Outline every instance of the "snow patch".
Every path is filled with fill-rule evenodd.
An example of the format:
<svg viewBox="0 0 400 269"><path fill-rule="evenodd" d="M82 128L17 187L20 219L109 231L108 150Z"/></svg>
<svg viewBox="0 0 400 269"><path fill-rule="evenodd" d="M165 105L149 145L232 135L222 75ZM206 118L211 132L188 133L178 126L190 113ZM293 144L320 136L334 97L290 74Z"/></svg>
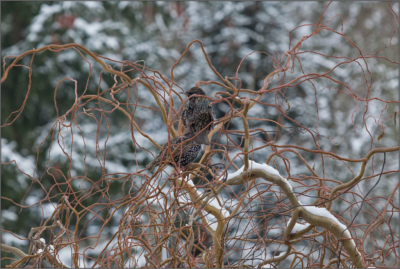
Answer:
<svg viewBox="0 0 400 269"><path fill-rule="evenodd" d="M2 223L5 220L16 221L18 219L18 215L16 213L9 210L2 210L1 214L2 218Z"/></svg>
<svg viewBox="0 0 400 269"><path fill-rule="evenodd" d="M283 257L286 253L287 252L282 252L278 255L273 257L276 258Z"/></svg>
<svg viewBox="0 0 400 269"><path fill-rule="evenodd" d="M33 173L35 168L35 160L33 156L29 156L25 157L23 156L16 150L17 144L15 141L9 141L3 138L1 140L1 162L3 163L8 162L14 160L19 169L23 172L34 177ZM17 180L20 186L23 188L27 187L26 179L27 179L25 175L18 173ZM15 165L14 163L11 165Z"/></svg>
<svg viewBox="0 0 400 269"><path fill-rule="evenodd" d="M311 224L305 224L297 223L296 221L296 223L292 230L292 233L295 233L308 227ZM288 222L288 224L291 220L291 217Z"/></svg>
<svg viewBox="0 0 400 269"><path fill-rule="evenodd" d="M24 238L24 236L14 233L14 235L11 234L6 232L2 232L2 240L5 242L1 242L7 245L17 245L15 246L27 245L29 244L29 240L22 240L18 238Z"/></svg>
<svg viewBox="0 0 400 269"><path fill-rule="evenodd" d="M334 216L325 208L320 208L313 206L304 206L305 209L309 212L315 215L324 217L328 218L332 220L341 226L341 227L344 230L348 228L343 224ZM350 235L347 229L343 235L346 235L350 237ZM299 203L302 205L300 201Z"/></svg>
<svg viewBox="0 0 400 269"><path fill-rule="evenodd" d="M202 212L206 219L208 224L212 230L216 231L218 224L218 220L211 214L203 210L202 211ZM213 199L209 201L209 205L210 205L218 209L223 214L224 218L230 217L228 216L230 215L229 211L219 205L218 200L217 202L216 198L213 198Z"/></svg>
<svg viewBox="0 0 400 269"><path fill-rule="evenodd" d="M243 165L240 169L233 173L229 174L228 173L227 180L228 180L237 176L243 172L244 168L244 167Z"/></svg>
<svg viewBox="0 0 400 269"><path fill-rule="evenodd" d="M218 220L211 214L204 210L202 210L202 212L205 217L205 219L210 228L215 231L217 228L218 224ZM221 207L216 197L215 197L208 201L208 204L216 208L221 212L225 219L226 218L230 216L230 212L222 206ZM194 183L186 177L185 177L184 181L194 188L198 196L202 196L204 192L201 190L195 187ZM191 199L189 193L184 193L186 194L177 197L179 202L182 203L187 203L192 200ZM218 198L222 199L221 197Z"/></svg>
<svg viewBox="0 0 400 269"><path fill-rule="evenodd" d="M249 160L249 168L250 170L255 169L260 169L265 171L266 173L279 176L290 188L292 191L292 188L288 181L280 175L278 171L272 167L266 164L262 164ZM244 171L244 167L243 165L240 169L233 173L229 174L228 173L227 180L228 180L237 176L243 172Z"/></svg>
<svg viewBox="0 0 400 269"><path fill-rule="evenodd" d="M255 169L259 169L263 170L268 173L271 174L280 176L279 172L277 170L270 166L266 164L260 164L251 160L249 160L249 168L250 170ZM243 172L244 168L244 166L241 167L241 168L234 173L230 174L228 174L228 179L230 179L238 175Z"/></svg>

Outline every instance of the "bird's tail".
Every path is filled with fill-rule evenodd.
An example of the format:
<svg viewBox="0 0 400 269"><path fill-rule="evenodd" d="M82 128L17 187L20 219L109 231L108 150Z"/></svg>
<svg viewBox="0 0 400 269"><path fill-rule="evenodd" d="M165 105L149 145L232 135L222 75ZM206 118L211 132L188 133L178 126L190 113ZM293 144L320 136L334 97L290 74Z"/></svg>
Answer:
<svg viewBox="0 0 400 269"><path fill-rule="evenodd" d="M146 167L147 169L148 167L148 169L153 167L159 165L159 160L157 157L156 159L149 163Z"/></svg>

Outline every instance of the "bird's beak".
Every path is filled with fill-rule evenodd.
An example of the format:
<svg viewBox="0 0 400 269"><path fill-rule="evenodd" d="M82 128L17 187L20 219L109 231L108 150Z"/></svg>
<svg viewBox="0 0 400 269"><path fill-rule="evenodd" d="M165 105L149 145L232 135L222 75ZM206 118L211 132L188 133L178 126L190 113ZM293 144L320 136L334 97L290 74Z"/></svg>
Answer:
<svg viewBox="0 0 400 269"><path fill-rule="evenodd" d="M187 95L187 93L185 92L178 92L181 94Z"/></svg>

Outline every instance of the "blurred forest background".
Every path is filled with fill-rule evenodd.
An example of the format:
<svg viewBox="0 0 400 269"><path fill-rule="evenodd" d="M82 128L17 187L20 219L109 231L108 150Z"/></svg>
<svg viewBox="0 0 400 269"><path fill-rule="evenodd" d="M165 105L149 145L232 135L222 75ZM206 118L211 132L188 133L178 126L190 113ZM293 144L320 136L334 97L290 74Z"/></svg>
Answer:
<svg viewBox="0 0 400 269"><path fill-rule="evenodd" d="M302 27L292 32L289 40L289 32L301 24L316 23L328 2L90 2L9 2L1 1L1 56L18 55L28 50L51 44L77 43L100 55L116 60L144 61L146 66L170 77L170 69L193 39L202 41L214 67L224 76L234 77L241 59L252 51L265 51L274 56L281 55L297 42L300 37L311 33L313 26ZM89 83L88 92L96 93L102 67L90 59L92 66L90 81L88 81L89 67L74 49L60 52L47 51L36 54L33 63L32 88L24 111L14 123L1 129L1 161L6 162L15 159L20 169L31 176L34 172L47 190L54 181L45 171L49 151L52 146L50 164L68 174L68 161L56 143L46 136L55 120L54 89L61 79L68 76L78 81L78 93ZM360 102L351 122L351 118L355 105L355 100L329 86L346 91L328 80L318 79L313 82L317 91L308 83L303 83L286 91L285 97L290 107L287 115L311 129L319 131L321 148L349 158L363 158L371 147L371 139L363 123L364 104ZM8 198L1 201L1 228L26 239L31 228L39 226L43 220L50 216L57 201L38 203L45 195L38 184L33 184L30 178L18 172L12 163L1 167L1 195ZM387 2L333 2L324 15L325 21L340 13L343 20L343 30L365 54L372 54L388 45L396 25L396 19ZM112 131L108 139L106 169L108 173L121 172L133 172L144 167L154 157L146 151L134 151L129 120L121 113L113 113L108 116ZM208 67L199 45L194 45L175 69L175 81L186 91L198 80L218 80ZM19 109L27 93L28 81L28 69L19 67L12 69L7 80L1 86L1 119L2 125L12 112ZM386 100L398 100L398 65L379 59L367 59L373 79L371 95ZM267 55L254 53L244 61L239 71L243 89L258 90L263 84L263 79L274 69L272 61ZM354 58L360 54L343 38L330 32L324 32L302 44L301 51L312 50L324 54ZM137 107L135 118L141 129L161 145L167 141L166 129L159 111L150 113ZM102 172L96 154L95 135L97 126L92 119L79 123L86 136L88 177L94 179L101 177ZM366 81L356 62L335 68L331 76L349 85L361 96L366 96ZM398 128L392 119L383 123L386 128L382 139L376 140L383 131L371 117L367 121L368 129L374 139L373 148L398 146ZM306 73L323 73L333 68L340 60L310 53L304 54L303 67ZM74 102L74 84L67 81L57 93L58 108L64 113ZM397 176L383 176L381 182L370 195L387 197L398 181ZM312 148L312 142L301 133L293 135L278 134L277 142L281 144L294 144ZM342 182L352 176L345 167L333 162L324 172ZM28 252L29 240L20 240L8 233L2 232L2 242ZM83 149L75 147L72 176L84 174ZM398 63L398 41L396 32L389 47L378 54ZM276 120L277 115L274 109L265 105L250 110L249 117L266 114L268 118ZM146 90L136 97L136 89L131 92L132 99L138 98L141 104L155 107L155 101ZM371 102L366 116L373 115L377 119L385 104L380 102ZM296 158L291 156L291 174L308 173ZM103 72L100 92L114 85L112 76ZM266 122L257 121L253 125L250 120L250 127L274 131L276 126ZM398 170L398 154L391 154L397 158L388 158L384 170ZM254 159L261 163L267 159L270 150L265 148L255 153ZM109 239L118 227L119 219L115 218L103 235ZM379 121L398 111L398 103L390 103ZM146 148L153 148L153 155L158 151L149 141L135 133L135 139ZM120 196L122 182L113 182L109 189L110 195ZM374 174L381 170L383 154L374 157ZM220 103L214 107L218 118L229 109L226 104ZM338 15L329 24L331 28L341 31L342 21ZM215 85L203 86L209 97L221 89ZM363 191L372 187L377 179L373 178L360 184ZM100 130L99 144L103 145L107 135L107 127ZM230 123L230 129L242 129L241 118ZM275 103L275 93L262 98L264 103ZM315 154L303 154L311 165L315 162ZM369 215L361 213L358 218L360 223L367 223ZM276 166L285 177L283 163L276 162ZM341 213L340 201L336 201L333 210ZM63 261L70 265L68 248ZM399 3L392 3L393 10L398 14ZM31 207L19 208L11 200ZM29 66L30 56L21 61ZM304 196L304 203L313 200ZM352 168L358 173L359 164ZM319 118L315 117L317 103ZM298 68L293 77L301 74ZM276 78L270 87L277 85ZM2 267L10 262L3 260ZM321 167L316 166L315 171L321 171ZM397 193L393 200L400 200ZM38 145L44 141L38 153ZM253 147L261 146L254 141ZM78 191L80 181L75 183ZM10 255L2 252L2 257ZM344 218L351 219L343 213Z"/></svg>

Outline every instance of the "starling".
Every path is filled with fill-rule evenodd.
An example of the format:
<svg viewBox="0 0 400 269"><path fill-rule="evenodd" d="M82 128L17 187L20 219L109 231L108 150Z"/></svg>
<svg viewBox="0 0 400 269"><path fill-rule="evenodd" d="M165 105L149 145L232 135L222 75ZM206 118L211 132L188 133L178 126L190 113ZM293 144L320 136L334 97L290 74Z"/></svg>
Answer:
<svg viewBox="0 0 400 269"><path fill-rule="evenodd" d="M171 152L174 158L174 162L177 164L179 163L182 169L185 170L187 165L188 165L195 160L201 148L201 145L197 144L194 139L188 142L181 144L195 135L191 133L187 133L180 137L171 140ZM174 164L169 157L169 147L168 142L163 145L163 147L157 157L151 162L147 166L148 168L160 165L167 160L169 165L173 166ZM177 149L175 153L173 152Z"/></svg>
<svg viewBox="0 0 400 269"><path fill-rule="evenodd" d="M186 92L182 92L188 97L188 100L186 101L184 109L181 115L182 122L185 129L185 133L188 132L195 134L200 133L195 137L195 143L209 145L211 144L208 138L208 134L214 127L213 122L215 118L214 112L210 104L210 100L205 96L205 92L199 87L193 87ZM196 95L198 96L191 96Z"/></svg>

